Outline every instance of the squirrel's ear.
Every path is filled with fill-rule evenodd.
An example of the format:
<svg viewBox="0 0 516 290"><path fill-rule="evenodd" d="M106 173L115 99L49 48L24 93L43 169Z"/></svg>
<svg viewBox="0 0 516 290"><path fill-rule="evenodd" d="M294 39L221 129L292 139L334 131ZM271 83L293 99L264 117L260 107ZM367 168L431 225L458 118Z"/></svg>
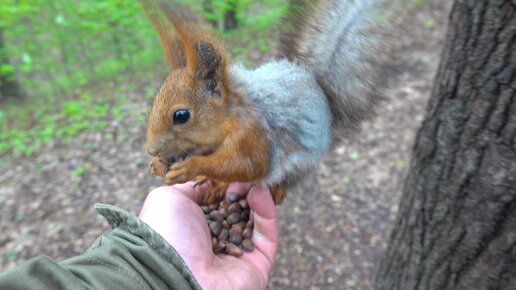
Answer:
<svg viewBox="0 0 516 290"><path fill-rule="evenodd" d="M204 39L196 41L195 46L196 53L195 62L192 67L195 77L199 80L211 81L220 82L222 79L224 70L225 62L225 58L219 47L212 40Z"/></svg>
<svg viewBox="0 0 516 290"><path fill-rule="evenodd" d="M199 31L195 25L197 22L191 14L177 7L174 12L169 5L157 0L140 0L145 8L148 16L157 30L161 40L169 66L173 69L186 67L192 76L207 83L209 88L216 86L219 82L223 81L225 69L225 55L219 43Z"/></svg>

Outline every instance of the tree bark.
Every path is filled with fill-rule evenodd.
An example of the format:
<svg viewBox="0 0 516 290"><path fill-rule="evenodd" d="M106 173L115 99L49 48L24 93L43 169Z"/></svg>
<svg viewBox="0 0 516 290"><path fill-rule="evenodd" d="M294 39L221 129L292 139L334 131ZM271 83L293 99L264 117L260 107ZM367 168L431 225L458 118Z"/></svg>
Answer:
<svg viewBox="0 0 516 290"><path fill-rule="evenodd" d="M376 278L376 289L516 289L516 52L516 2L512 0L455 0L450 17L450 23L443 55L423 124L417 135L409 171L405 184L399 212L390 238L389 245L381 261Z"/></svg>
<svg viewBox="0 0 516 290"><path fill-rule="evenodd" d="M19 86L16 80L14 73L9 73L5 72L0 74L0 100L9 98L18 99L22 97L23 95ZM0 65L5 64L9 64L9 59L6 52L6 48L4 36L2 27L0 27Z"/></svg>

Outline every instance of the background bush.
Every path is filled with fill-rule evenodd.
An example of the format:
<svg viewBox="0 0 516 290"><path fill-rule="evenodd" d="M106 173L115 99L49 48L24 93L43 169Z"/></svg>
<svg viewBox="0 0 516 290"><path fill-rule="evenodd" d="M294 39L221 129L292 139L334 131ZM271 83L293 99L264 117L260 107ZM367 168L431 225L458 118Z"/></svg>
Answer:
<svg viewBox="0 0 516 290"><path fill-rule="evenodd" d="M55 138L66 139L83 130L103 129L105 120L120 117L120 105L127 101L123 92L130 87L134 87L148 79L156 78L166 70L158 36L137 0L1 0L0 5L0 155L8 153L15 154L31 155L44 143ZM247 54L251 47L263 52L270 50L271 42L267 35L270 28L278 24L288 7L288 1L212 0L197 0L191 1L179 0L183 4L200 14L216 28L227 41L233 41L230 54L238 57Z"/></svg>

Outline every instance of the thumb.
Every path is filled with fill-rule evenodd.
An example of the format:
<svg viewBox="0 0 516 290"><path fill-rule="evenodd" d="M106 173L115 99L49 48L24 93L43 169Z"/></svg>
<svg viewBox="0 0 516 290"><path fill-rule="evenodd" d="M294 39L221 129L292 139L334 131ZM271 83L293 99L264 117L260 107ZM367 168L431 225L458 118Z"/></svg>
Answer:
<svg viewBox="0 0 516 290"><path fill-rule="evenodd" d="M276 207L273 201L272 197L268 188L261 186L256 186L251 189L247 197L251 209L253 213L254 225L252 240L256 247L266 258L268 262L264 268L260 269L264 274L269 272L274 262L278 246L279 234L279 230Z"/></svg>
<svg viewBox="0 0 516 290"><path fill-rule="evenodd" d="M266 220L276 220L277 214L276 207L272 198L272 196L268 187L262 186L254 186L249 192L247 197L250 207L253 211L255 215L261 217Z"/></svg>

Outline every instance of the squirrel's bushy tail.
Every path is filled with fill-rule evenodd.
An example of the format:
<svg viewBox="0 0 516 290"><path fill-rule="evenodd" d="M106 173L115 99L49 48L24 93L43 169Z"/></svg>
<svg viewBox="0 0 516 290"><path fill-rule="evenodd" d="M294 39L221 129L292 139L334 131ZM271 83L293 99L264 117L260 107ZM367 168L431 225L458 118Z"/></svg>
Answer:
<svg viewBox="0 0 516 290"><path fill-rule="evenodd" d="M282 42L284 49L283 54L291 60L305 65L314 75L318 83L326 94L332 111L334 132L347 132L358 127L361 121L373 115L378 104L383 98L380 88L384 85L388 62L386 55L386 45L389 41L387 30L383 26L389 17L385 15L383 9L386 1L380 0L322 0L314 4L304 5L302 20L297 21L295 31L289 34L287 40Z"/></svg>

